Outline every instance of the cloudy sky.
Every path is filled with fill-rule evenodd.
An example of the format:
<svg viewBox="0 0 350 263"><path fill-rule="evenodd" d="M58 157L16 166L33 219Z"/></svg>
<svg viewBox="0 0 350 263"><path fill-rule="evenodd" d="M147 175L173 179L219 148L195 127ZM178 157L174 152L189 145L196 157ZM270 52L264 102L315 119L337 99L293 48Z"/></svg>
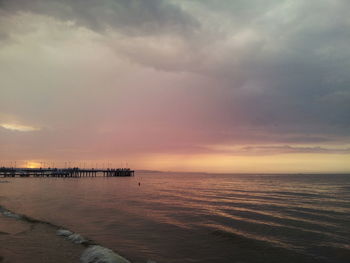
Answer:
<svg viewBox="0 0 350 263"><path fill-rule="evenodd" d="M350 2L346 0L168 0L0 0L0 153L1 165L36 166L40 164L101 166L129 164L134 169L235 172L350 172L350 18L348 14Z"/></svg>

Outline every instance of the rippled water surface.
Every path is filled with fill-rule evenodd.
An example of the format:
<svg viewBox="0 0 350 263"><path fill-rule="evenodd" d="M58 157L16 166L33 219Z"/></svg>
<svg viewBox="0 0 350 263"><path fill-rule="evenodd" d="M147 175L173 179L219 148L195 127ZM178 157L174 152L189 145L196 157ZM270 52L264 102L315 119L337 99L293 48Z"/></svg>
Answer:
<svg viewBox="0 0 350 263"><path fill-rule="evenodd" d="M134 262L145 262L149 259L159 262L316 262L350 262L350 175L221 175L199 174L149 173L138 172L134 178L83 178L79 179L47 178L9 178L7 183L0 183L0 205L19 213L67 227L88 237L128 258Z"/></svg>

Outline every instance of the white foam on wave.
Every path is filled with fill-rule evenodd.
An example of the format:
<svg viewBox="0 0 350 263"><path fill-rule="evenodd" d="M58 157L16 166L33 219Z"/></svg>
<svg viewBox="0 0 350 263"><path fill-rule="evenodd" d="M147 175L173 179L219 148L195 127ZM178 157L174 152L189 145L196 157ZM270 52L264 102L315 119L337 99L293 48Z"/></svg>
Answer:
<svg viewBox="0 0 350 263"><path fill-rule="evenodd" d="M65 229L60 229L56 231L56 235L61 236L67 237L73 234L74 233L70 231Z"/></svg>
<svg viewBox="0 0 350 263"><path fill-rule="evenodd" d="M95 246L91 246L84 251L81 257L81 262L86 263L129 263L131 262L117 254L111 250L102 246L94 245Z"/></svg>
<svg viewBox="0 0 350 263"><path fill-rule="evenodd" d="M88 240L84 238L84 237L77 233L74 233L68 230L64 229L60 229L56 231L56 235L65 237L68 240L76 244L81 244L88 241Z"/></svg>
<svg viewBox="0 0 350 263"><path fill-rule="evenodd" d="M85 242L87 242L87 240L79 234L75 233L67 237L67 239L76 244L81 244Z"/></svg>
<svg viewBox="0 0 350 263"><path fill-rule="evenodd" d="M2 209L1 214L2 214L7 217L18 219L21 219L22 217L20 215L16 214L4 209Z"/></svg>

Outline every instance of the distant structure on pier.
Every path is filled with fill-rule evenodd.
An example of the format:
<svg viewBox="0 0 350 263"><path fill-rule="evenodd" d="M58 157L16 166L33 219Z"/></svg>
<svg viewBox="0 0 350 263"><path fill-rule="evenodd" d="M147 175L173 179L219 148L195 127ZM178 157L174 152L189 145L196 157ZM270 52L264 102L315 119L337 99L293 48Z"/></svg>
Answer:
<svg viewBox="0 0 350 263"><path fill-rule="evenodd" d="M128 168L106 169L81 169L77 167L60 169L58 168L16 168L0 167L0 177L53 177L70 178L93 177L101 176L106 177L127 177L134 176L135 171Z"/></svg>

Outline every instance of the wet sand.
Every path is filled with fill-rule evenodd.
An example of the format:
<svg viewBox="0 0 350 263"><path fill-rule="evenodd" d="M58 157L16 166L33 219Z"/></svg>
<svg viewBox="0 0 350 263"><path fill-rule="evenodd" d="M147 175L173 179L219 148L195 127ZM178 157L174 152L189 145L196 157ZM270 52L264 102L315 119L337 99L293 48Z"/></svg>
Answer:
<svg viewBox="0 0 350 263"><path fill-rule="evenodd" d="M0 263L15 263L19 262L28 263L35 262L50 263L67 262L65 263L75 262L79 262L80 257L85 247L79 244L74 244L60 236L56 235L57 228L46 224L38 223L32 223L18 220L14 218L9 218L0 214Z"/></svg>

